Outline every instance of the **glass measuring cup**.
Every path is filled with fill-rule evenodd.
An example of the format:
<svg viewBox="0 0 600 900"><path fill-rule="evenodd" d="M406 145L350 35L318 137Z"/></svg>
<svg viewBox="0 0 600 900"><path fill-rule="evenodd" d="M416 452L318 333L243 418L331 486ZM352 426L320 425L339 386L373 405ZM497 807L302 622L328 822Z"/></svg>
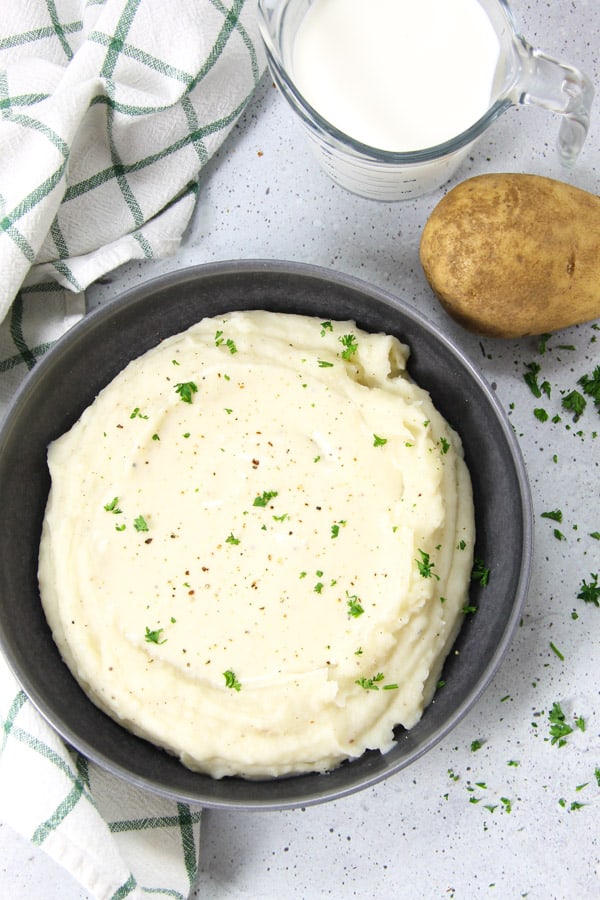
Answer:
<svg viewBox="0 0 600 900"><path fill-rule="evenodd" d="M321 115L305 98L294 81L293 60L294 41L303 18L314 0L258 0L258 20L271 74L277 86L301 121L322 166L334 181L352 192L371 199L390 200L409 199L432 191L450 179L475 142L503 112L516 105L535 105L561 115L557 146L560 160L567 166L573 165L586 138L594 89L588 77L576 68L553 58L530 44L518 31L514 17L506 0L477 0L490 20L499 42L499 53L489 107L479 119L459 134L439 144L416 150L400 151L383 150L368 145L343 132Z"/></svg>

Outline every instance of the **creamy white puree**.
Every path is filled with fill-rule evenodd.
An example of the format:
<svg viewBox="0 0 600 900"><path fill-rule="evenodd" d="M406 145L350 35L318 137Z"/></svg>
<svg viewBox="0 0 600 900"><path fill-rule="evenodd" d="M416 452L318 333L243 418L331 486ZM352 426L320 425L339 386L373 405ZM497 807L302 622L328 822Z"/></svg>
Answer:
<svg viewBox="0 0 600 900"><path fill-rule="evenodd" d="M325 324L315 318L251 311L206 319L133 361L104 389L73 428L48 448L52 483L40 547L39 582L45 612L65 662L94 702L123 725L180 757L184 764L217 777L234 774L252 778L328 769L371 748L391 749L395 725L415 726L432 695L461 622L472 567L474 531L471 485L458 437L404 371L409 349L392 336L362 333L352 322Z"/></svg>

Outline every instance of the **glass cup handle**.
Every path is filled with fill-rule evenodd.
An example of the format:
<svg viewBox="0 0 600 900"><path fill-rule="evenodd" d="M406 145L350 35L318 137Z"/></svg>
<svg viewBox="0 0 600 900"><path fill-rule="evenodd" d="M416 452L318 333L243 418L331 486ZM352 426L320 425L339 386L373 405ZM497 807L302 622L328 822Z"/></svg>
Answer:
<svg viewBox="0 0 600 900"><path fill-rule="evenodd" d="M585 74L576 68L552 57L528 44L523 38L519 38L517 47L521 61L521 78L516 86L517 94L514 98L518 104L538 106L560 114L563 118L560 125L557 143L557 149L562 163L567 166L573 166L581 150L587 135L594 92L593 84Z"/></svg>

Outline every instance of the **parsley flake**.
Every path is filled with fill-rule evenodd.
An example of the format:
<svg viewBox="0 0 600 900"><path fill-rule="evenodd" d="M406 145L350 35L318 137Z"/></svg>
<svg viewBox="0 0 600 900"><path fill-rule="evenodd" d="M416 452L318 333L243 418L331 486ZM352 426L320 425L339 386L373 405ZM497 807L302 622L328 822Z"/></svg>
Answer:
<svg viewBox="0 0 600 900"><path fill-rule="evenodd" d="M331 538L334 539L339 536L340 528L346 525L346 520L341 520L331 525Z"/></svg>
<svg viewBox="0 0 600 900"><path fill-rule="evenodd" d="M231 531L230 533L226 539L226 543L228 543L232 545L239 545L240 541L240 539L236 538Z"/></svg>
<svg viewBox="0 0 600 900"><path fill-rule="evenodd" d="M420 549L418 549L421 559L415 559L420 575L425 578L429 578L432 577L439 581L439 576L432 571L435 565L430 559L430 554Z"/></svg>
<svg viewBox="0 0 600 900"><path fill-rule="evenodd" d="M566 723L566 718L559 702L555 701L548 715L550 726L551 744L561 747L565 745L567 736L573 732L572 727Z"/></svg>
<svg viewBox="0 0 600 900"><path fill-rule="evenodd" d="M197 385L192 381L175 384L175 389L176 392L182 401L191 404L193 399L193 394L198 391Z"/></svg>
<svg viewBox="0 0 600 900"><path fill-rule="evenodd" d="M561 523L563 518L561 509L555 509L557 510L548 511L541 513L541 517L550 519L559 523Z"/></svg>
<svg viewBox="0 0 600 900"><path fill-rule="evenodd" d="M364 613L364 609L361 604L357 595L350 595L348 591L346 591L348 615L354 618L357 618Z"/></svg>
<svg viewBox="0 0 600 900"><path fill-rule="evenodd" d="M585 602L594 604L596 607L600 607L600 586L598 583L598 573L590 573L590 579L589 583L583 580L580 586L580 591L577 595L577 599L581 599Z"/></svg>
<svg viewBox="0 0 600 900"><path fill-rule="evenodd" d="M146 420L150 417L148 415L142 414L139 407L135 407L132 411L130 415L130 419L140 418Z"/></svg>
<svg viewBox="0 0 600 900"><path fill-rule="evenodd" d="M347 334L339 337L338 339L344 348L341 355L343 359L348 360L358 351L358 343L354 334Z"/></svg>
<svg viewBox="0 0 600 900"><path fill-rule="evenodd" d="M325 321L321 323L321 331L320 333L323 338L329 330L330 333L331 332L333 331L333 326L331 321Z"/></svg>
<svg viewBox="0 0 600 900"><path fill-rule="evenodd" d="M167 639L165 638L160 638L164 630L163 628L159 628L155 630L151 630L146 626L145 630L145 634L144 638L146 642L151 643L159 645L165 643Z"/></svg>
<svg viewBox="0 0 600 900"><path fill-rule="evenodd" d="M593 371L592 375L584 375L578 380L578 384L583 388L583 392L590 397L596 406L600 408L600 365L597 365Z"/></svg>
<svg viewBox="0 0 600 900"><path fill-rule="evenodd" d="M471 574L471 580L476 581L482 586L488 586L490 575L490 570L480 558L475 558Z"/></svg>
<svg viewBox="0 0 600 900"><path fill-rule="evenodd" d="M116 515L122 513L122 510L118 507L119 500L118 496L115 496L112 501L104 505L104 510L112 513Z"/></svg>
<svg viewBox="0 0 600 900"><path fill-rule="evenodd" d="M263 491L262 495L256 496L253 502L253 506L258 507L266 507L271 499L275 498L278 494L278 491Z"/></svg>
<svg viewBox="0 0 600 900"><path fill-rule="evenodd" d="M379 690L379 682L383 681L385 676L380 672L371 678L361 677L354 682L363 689L366 690Z"/></svg>
<svg viewBox="0 0 600 900"><path fill-rule="evenodd" d="M385 438L381 437L376 434L373 434L373 446L375 447L384 446L387 442L387 438Z"/></svg>
<svg viewBox="0 0 600 900"><path fill-rule="evenodd" d="M147 523L143 516L140 515L134 519L134 527L137 532L148 532L149 530Z"/></svg>
<svg viewBox="0 0 600 900"><path fill-rule="evenodd" d="M532 362L525 365L527 370L523 377L525 381L536 398L541 398L543 392L549 397L551 392L551 387L548 381L545 381L539 386L537 378L541 368L537 362Z"/></svg>
<svg viewBox="0 0 600 900"><path fill-rule="evenodd" d="M562 407L567 411L573 413L573 421L577 422L581 416L587 404L585 399L579 391L573 390L562 399Z"/></svg>
<svg viewBox="0 0 600 900"><path fill-rule="evenodd" d="M230 689L236 690L238 692L240 691L242 686L240 682L237 678L235 674L232 670L228 670L222 673L225 680L225 686Z"/></svg>

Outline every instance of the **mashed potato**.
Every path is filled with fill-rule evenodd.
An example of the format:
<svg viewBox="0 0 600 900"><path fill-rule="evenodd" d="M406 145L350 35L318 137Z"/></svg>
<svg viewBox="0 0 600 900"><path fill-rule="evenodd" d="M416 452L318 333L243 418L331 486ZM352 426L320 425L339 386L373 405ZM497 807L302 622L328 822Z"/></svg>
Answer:
<svg viewBox="0 0 600 900"><path fill-rule="evenodd" d="M458 437L404 370L409 349L392 336L364 333L351 322L323 322L316 318L252 311L206 319L131 362L97 398L72 429L48 448L52 483L40 547L39 582L45 612L64 660L93 701L125 727L179 756L185 765L218 778L229 775L257 778L330 769L370 748L391 749L394 726L414 727L433 694L444 662L460 626L472 568L474 528L471 486Z"/></svg>

